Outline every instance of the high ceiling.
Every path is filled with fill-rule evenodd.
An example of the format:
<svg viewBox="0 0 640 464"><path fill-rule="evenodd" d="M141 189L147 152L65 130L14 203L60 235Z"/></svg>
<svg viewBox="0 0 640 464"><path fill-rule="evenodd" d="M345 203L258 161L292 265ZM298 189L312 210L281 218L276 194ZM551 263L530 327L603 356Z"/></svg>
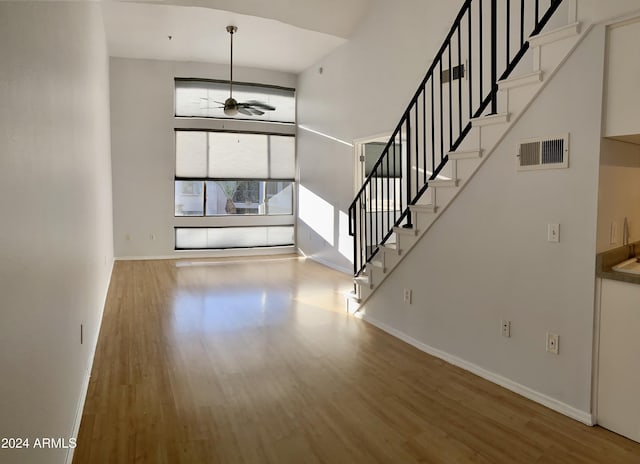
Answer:
<svg viewBox="0 0 640 464"><path fill-rule="evenodd" d="M307 68L335 48L343 44L357 26L364 15L371 0L169 0L165 1L111 1L103 3L106 33L110 55L118 57L221 63L229 63L229 35L224 28L231 23L239 28L234 38L234 65L246 66L297 73Z"/></svg>

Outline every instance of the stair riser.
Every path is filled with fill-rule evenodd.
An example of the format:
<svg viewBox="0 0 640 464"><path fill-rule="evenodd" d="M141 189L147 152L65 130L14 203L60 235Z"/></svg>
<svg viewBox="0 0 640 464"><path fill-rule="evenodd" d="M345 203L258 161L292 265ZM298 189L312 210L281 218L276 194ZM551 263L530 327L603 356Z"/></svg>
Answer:
<svg viewBox="0 0 640 464"><path fill-rule="evenodd" d="M380 250L372 262L373 267L377 268L378 269L382 269L384 273L386 266L385 255L386 254L381 251Z"/></svg>
<svg viewBox="0 0 640 464"><path fill-rule="evenodd" d="M372 271L372 276L375 282L379 283L383 281L386 277L386 274L391 270L387 268L383 269L378 267L373 267L371 273Z"/></svg>
<svg viewBox="0 0 640 464"><path fill-rule="evenodd" d="M458 160L458 178L460 179L459 186L462 186L472 175L475 172L481 161L481 158L474 159Z"/></svg>
<svg viewBox="0 0 640 464"><path fill-rule="evenodd" d="M544 45L540 47L535 47L533 55L533 62L534 70L540 70L547 73L555 69L560 62L565 58L575 43L575 37L571 37L562 40Z"/></svg>
<svg viewBox="0 0 640 464"><path fill-rule="evenodd" d="M506 82L498 92L498 112L513 115L519 113L531 99L535 94L541 85L542 74L540 71L538 75L527 75L525 79Z"/></svg>
<svg viewBox="0 0 640 464"><path fill-rule="evenodd" d="M388 252L390 253L385 253L385 275L389 274L394 268L401 260L401 256L395 253L392 253Z"/></svg>
<svg viewBox="0 0 640 464"><path fill-rule="evenodd" d="M429 188L428 188L420 198L416 204L419 205L432 205L437 204L436 201L435 189Z"/></svg>
<svg viewBox="0 0 640 464"><path fill-rule="evenodd" d="M479 149L480 145L479 136L479 128L473 126L470 131L467 135L463 140L459 147L457 147L457 151L475 150Z"/></svg>
<svg viewBox="0 0 640 464"><path fill-rule="evenodd" d="M433 193L436 199L436 204L438 208L442 209L443 206L447 205L450 200L454 197L455 193L459 187L458 188L454 187L443 187L441 188L435 188Z"/></svg>
<svg viewBox="0 0 640 464"><path fill-rule="evenodd" d="M504 95L503 101L504 100L508 102L508 109L511 114L520 114L529 104L536 93L540 88L542 84L538 84L513 88L499 92Z"/></svg>
<svg viewBox="0 0 640 464"><path fill-rule="evenodd" d="M481 145L485 151L489 153L493 148L499 141L502 137L507 127L508 127L508 123L503 123L499 124L485 126L480 128L480 135Z"/></svg>
<svg viewBox="0 0 640 464"><path fill-rule="evenodd" d="M456 177L456 163L449 160L440 172L438 178L438 179L445 180L444 178L453 179L457 178Z"/></svg>
<svg viewBox="0 0 640 464"><path fill-rule="evenodd" d="M414 222L420 231L425 231L436 221L437 215L433 213L424 213L418 212L413 214Z"/></svg>
<svg viewBox="0 0 640 464"><path fill-rule="evenodd" d="M503 114L508 112L509 110L509 104L508 93L499 91L498 94L499 98L498 99L498 105L497 110L499 114Z"/></svg>

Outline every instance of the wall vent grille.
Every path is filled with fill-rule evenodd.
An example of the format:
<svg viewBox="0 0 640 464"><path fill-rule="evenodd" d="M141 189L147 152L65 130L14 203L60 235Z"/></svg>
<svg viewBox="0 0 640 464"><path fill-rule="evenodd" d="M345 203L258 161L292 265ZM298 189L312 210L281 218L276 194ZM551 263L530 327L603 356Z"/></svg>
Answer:
<svg viewBox="0 0 640 464"><path fill-rule="evenodd" d="M569 136L567 134L563 136L550 138L533 138L522 140L518 146L518 153L517 157L518 163L518 170L556 169L557 168L568 168L569 150Z"/></svg>
<svg viewBox="0 0 640 464"><path fill-rule="evenodd" d="M451 82L451 80L457 80L461 79L465 77L465 64L461 64L452 68L443 70L441 73L441 83L444 84Z"/></svg>

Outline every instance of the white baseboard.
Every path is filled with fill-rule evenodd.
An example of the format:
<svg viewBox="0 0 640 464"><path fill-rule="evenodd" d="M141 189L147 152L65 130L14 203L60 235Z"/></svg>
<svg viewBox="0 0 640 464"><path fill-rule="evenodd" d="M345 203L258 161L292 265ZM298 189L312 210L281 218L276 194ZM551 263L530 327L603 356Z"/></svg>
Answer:
<svg viewBox="0 0 640 464"><path fill-rule="evenodd" d="M362 319L395 337L411 345L424 352L470 372L542 405L587 425L591 426L595 425L594 417L589 412L583 411L502 376L487 370L463 359L440 350L423 343L388 325L369 316L362 314Z"/></svg>
<svg viewBox="0 0 640 464"><path fill-rule="evenodd" d="M147 255L139 256L120 256L115 258L116 261L143 260L201 259L211 258L230 257L259 256L264 256L286 254L295 254L296 250L294 246L288 246L284 247L252 248L225 249L223 250L199 250L195 251L191 250L178 250L170 255L155 255L151 256Z"/></svg>
<svg viewBox="0 0 640 464"><path fill-rule="evenodd" d="M306 255L298 247L298 253L299 255L318 263L335 270L346 274L353 275L353 270L351 269L340 266L332 262L316 256L310 255Z"/></svg>
<svg viewBox="0 0 640 464"><path fill-rule="evenodd" d="M95 355L98 341L105 307L112 277L115 259L112 260L105 292L102 305L99 316L96 334L91 351L89 352L91 353L81 391L77 406L72 432L70 436L77 440L81 423L82 416L88 390ZM74 448L68 448L65 464L72 464L74 453Z"/></svg>

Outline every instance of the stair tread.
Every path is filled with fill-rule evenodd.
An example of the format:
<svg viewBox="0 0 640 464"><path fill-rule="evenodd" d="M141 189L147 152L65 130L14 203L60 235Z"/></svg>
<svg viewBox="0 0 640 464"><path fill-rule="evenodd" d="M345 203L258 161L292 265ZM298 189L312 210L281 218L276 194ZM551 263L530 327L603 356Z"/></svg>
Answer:
<svg viewBox="0 0 640 464"><path fill-rule="evenodd" d="M429 213L433 213L437 212L437 206L432 204L417 204L413 205L410 205L410 209L413 211L418 212Z"/></svg>
<svg viewBox="0 0 640 464"><path fill-rule="evenodd" d="M450 160L473 159L482 157L483 149L471 149L469 150L461 150L447 153Z"/></svg>
<svg viewBox="0 0 640 464"><path fill-rule="evenodd" d="M488 125L496 124L500 124L504 123L509 122L509 113L499 113L497 114L481 116L477 118L471 118L473 128L474 127L480 127Z"/></svg>
<svg viewBox="0 0 640 464"><path fill-rule="evenodd" d="M461 149L447 152L448 156L457 154L476 153L480 152L483 150L480 148L473 148L471 149Z"/></svg>
<svg viewBox="0 0 640 464"><path fill-rule="evenodd" d="M374 286L373 283L368 277L359 276L354 279L354 281L357 285L369 287L369 289L373 289Z"/></svg>
<svg viewBox="0 0 640 464"><path fill-rule="evenodd" d="M429 180L428 183L429 187L456 187L458 184L458 179L452 179L448 180L440 179L436 179L432 180Z"/></svg>
<svg viewBox="0 0 640 464"><path fill-rule="evenodd" d="M567 38L576 36L580 34L580 22L574 22L576 23L569 24L550 31L540 33L535 36L528 39L530 46L535 47L554 42Z"/></svg>
<svg viewBox="0 0 640 464"><path fill-rule="evenodd" d="M537 83L542 82L542 78L543 74L541 70L537 70L530 73L523 74L516 76L512 76L497 82L499 90L503 90Z"/></svg>
<svg viewBox="0 0 640 464"><path fill-rule="evenodd" d="M415 227L408 228L402 227L394 227L394 231L396 234L411 235L417 235L418 231Z"/></svg>
<svg viewBox="0 0 640 464"><path fill-rule="evenodd" d="M382 252L387 252L392 253L398 255L401 253L401 249L398 247L396 243L392 243L390 244L385 244L380 246L380 248L384 251Z"/></svg>

